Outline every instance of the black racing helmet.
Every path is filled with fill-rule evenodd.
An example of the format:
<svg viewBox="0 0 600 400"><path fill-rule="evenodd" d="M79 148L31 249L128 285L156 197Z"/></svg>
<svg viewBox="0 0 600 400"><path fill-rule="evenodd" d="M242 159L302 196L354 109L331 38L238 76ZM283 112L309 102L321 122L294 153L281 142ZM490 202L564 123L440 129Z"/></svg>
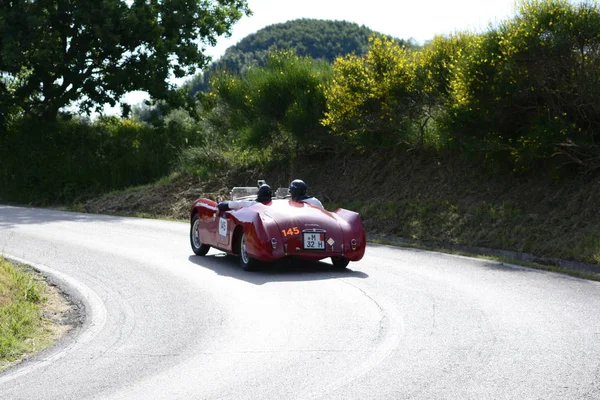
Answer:
<svg viewBox="0 0 600 400"><path fill-rule="evenodd" d="M273 196L271 187L269 185L265 184L260 186L257 193L257 201L260 202L264 202L271 201Z"/></svg>
<svg viewBox="0 0 600 400"><path fill-rule="evenodd" d="M289 187L289 191L293 200L301 200L304 195L305 197L308 188L305 182L299 179L296 179L291 182Z"/></svg>

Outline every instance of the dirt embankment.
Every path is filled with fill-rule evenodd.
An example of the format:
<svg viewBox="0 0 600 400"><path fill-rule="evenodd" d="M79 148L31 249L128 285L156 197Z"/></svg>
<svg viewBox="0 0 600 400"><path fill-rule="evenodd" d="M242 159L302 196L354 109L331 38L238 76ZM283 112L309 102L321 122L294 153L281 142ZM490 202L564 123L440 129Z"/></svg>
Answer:
<svg viewBox="0 0 600 400"><path fill-rule="evenodd" d="M425 156L407 155L401 159L382 156L361 157L317 158L297 160L291 172L278 169L227 174L220 178L202 180L196 177L180 177L170 183L104 196L86 203L83 207L88 211L143 215L180 219L187 219L189 206L195 198L226 195L232 186L255 185L257 179L265 179L273 187L287 187L292 179L299 178L308 182L310 194L320 198L328 209L343 207L360 212L366 229L370 234L389 235L441 245L483 247L532 254L550 259L554 257L588 263L600 264L600 180L587 178L567 183L554 183L548 179L517 177L511 174L503 176L485 174L471 166Z"/></svg>

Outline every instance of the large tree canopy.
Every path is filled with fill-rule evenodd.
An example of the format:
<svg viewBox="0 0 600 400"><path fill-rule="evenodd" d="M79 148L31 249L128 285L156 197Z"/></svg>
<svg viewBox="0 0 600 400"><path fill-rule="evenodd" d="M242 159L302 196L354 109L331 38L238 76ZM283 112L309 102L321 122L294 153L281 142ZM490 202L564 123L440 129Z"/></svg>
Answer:
<svg viewBox="0 0 600 400"><path fill-rule="evenodd" d="M229 34L232 25L244 15L250 15L246 0L9 0L0 2L0 115L16 109L42 116L47 119L55 119L59 109L79 100L82 111L88 112L94 108L100 109L106 102L114 106L127 91L146 90L153 99L173 100L173 88L167 79L193 74L197 68L206 65L210 60L205 54L206 46L214 45L218 36Z"/></svg>

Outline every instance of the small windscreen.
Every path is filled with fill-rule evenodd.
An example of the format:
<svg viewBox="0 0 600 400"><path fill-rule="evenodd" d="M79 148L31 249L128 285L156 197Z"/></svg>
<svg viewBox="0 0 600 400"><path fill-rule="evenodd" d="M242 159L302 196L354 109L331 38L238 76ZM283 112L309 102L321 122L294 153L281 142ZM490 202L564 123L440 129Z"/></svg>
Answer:
<svg viewBox="0 0 600 400"><path fill-rule="evenodd" d="M256 198L258 187L235 187L230 191L231 200L252 200ZM283 199L289 196L289 191L287 187L279 187L274 193L274 198L279 199ZM265 183L262 180L258 182Z"/></svg>
<svg viewBox="0 0 600 400"><path fill-rule="evenodd" d="M289 191L287 187L281 187L277 189L275 193L275 197L278 199L283 199L289 196Z"/></svg>
<svg viewBox="0 0 600 400"><path fill-rule="evenodd" d="M257 187L235 187L230 191L231 196L231 200L248 200L256 198L257 193L258 189Z"/></svg>

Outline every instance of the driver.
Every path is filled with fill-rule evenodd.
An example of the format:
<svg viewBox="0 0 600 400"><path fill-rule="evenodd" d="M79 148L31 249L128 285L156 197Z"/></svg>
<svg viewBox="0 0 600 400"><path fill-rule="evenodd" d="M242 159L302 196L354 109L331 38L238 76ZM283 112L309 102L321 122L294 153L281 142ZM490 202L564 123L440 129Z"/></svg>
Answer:
<svg viewBox="0 0 600 400"><path fill-rule="evenodd" d="M316 206L320 208L324 208L321 202L316 198L312 196L307 196L306 194L308 187L305 182L299 179L295 179L290 183L289 190L292 200L296 201L303 202Z"/></svg>
<svg viewBox="0 0 600 400"><path fill-rule="evenodd" d="M260 186L257 192L257 196L256 200L250 200L228 201L222 202L217 205L219 212L231 210L236 210L241 208L246 207L259 203L267 203L271 201L273 196L271 186L264 184Z"/></svg>

